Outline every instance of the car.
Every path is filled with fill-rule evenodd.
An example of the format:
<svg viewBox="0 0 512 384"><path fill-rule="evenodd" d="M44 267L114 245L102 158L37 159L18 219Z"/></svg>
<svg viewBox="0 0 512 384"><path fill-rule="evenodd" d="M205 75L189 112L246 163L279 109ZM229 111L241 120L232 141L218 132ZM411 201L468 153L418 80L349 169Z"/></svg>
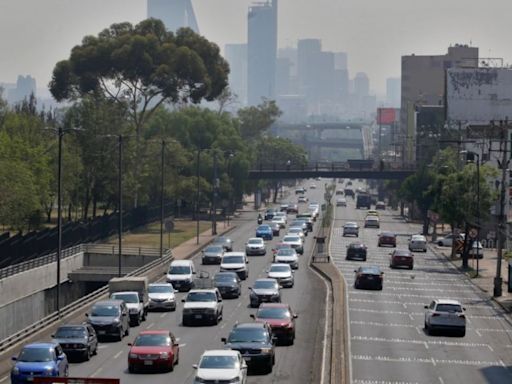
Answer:
<svg viewBox="0 0 512 384"><path fill-rule="evenodd" d="M273 218L276 211L276 209L274 208L269 208L265 210L264 219L267 220L271 220Z"/></svg>
<svg viewBox="0 0 512 384"><path fill-rule="evenodd" d="M195 384L210 383L223 383L246 384L247 380L247 363L239 351L231 350L206 350L201 356L198 364L194 364L193 367L196 371L195 377L193 383Z"/></svg>
<svg viewBox="0 0 512 384"><path fill-rule="evenodd" d="M280 286L290 288L294 287L294 278L293 271L289 264L281 263L272 263L269 268L267 272L267 277L270 278L276 279L280 285Z"/></svg>
<svg viewBox="0 0 512 384"><path fill-rule="evenodd" d="M114 300L121 300L125 302L128 309L130 321L130 326L136 325L140 325L142 321L146 320L146 309L143 304L141 300L138 292L135 291L131 292L115 292L111 294L110 298Z"/></svg>
<svg viewBox="0 0 512 384"><path fill-rule="evenodd" d="M362 266L355 270L354 269L355 274L354 289L370 289L383 290L383 273L378 266Z"/></svg>
<svg viewBox="0 0 512 384"><path fill-rule="evenodd" d="M346 222L343 227L343 237L351 235L357 237L358 237L359 233L359 227L357 223L355 222Z"/></svg>
<svg viewBox="0 0 512 384"><path fill-rule="evenodd" d="M346 185L349 186L353 185L352 181L348 180L350 181L347 181Z"/></svg>
<svg viewBox="0 0 512 384"><path fill-rule="evenodd" d="M481 243L475 240L474 240L468 252L469 257L471 258L475 258L482 259L483 257L483 247Z"/></svg>
<svg viewBox="0 0 512 384"><path fill-rule="evenodd" d="M249 287L251 292L249 296L250 302L250 307L256 308L263 302L281 302L280 288L279 284L277 280L273 278L263 278L255 280L253 287Z"/></svg>
<svg viewBox="0 0 512 384"><path fill-rule="evenodd" d="M256 314L250 314L251 318L258 322L265 322L270 325L273 335L281 342L287 342L288 345L293 345L295 337L296 327L295 321L298 317L298 315L294 313L289 305L284 303L264 303L260 305Z"/></svg>
<svg viewBox="0 0 512 384"><path fill-rule="evenodd" d="M59 344L68 358L73 357L79 357L86 361L90 360L91 356L97 354L98 350L98 341L96 333L93 327L89 324L67 324L58 327L54 334L52 336L52 342Z"/></svg>
<svg viewBox="0 0 512 384"><path fill-rule="evenodd" d="M286 212L286 211L288 207L288 203L284 203L280 204L280 207L279 212ZM275 214L274 215L275 217Z"/></svg>
<svg viewBox="0 0 512 384"><path fill-rule="evenodd" d="M366 217L370 216L374 216L379 217L380 215L378 211L377 210L373 210L369 209L371 210L367 210L366 215Z"/></svg>
<svg viewBox="0 0 512 384"><path fill-rule="evenodd" d="M381 201L377 201L376 206L376 210L384 210L386 209L386 205L385 202Z"/></svg>
<svg viewBox="0 0 512 384"><path fill-rule="evenodd" d="M298 270L299 266L299 262L297 252L292 248L287 248L285 249L280 249L274 256L273 262L276 263L285 263L290 265L292 269Z"/></svg>
<svg viewBox="0 0 512 384"><path fill-rule="evenodd" d="M221 259L225 251L224 252L224 247L220 245L209 245L203 250L202 251L202 255L201 259L203 265L212 264L220 264Z"/></svg>
<svg viewBox="0 0 512 384"><path fill-rule="evenodd" d="M269 224L272 230L273 236L275 237L280 235L280 233L281 227L279 223L276 223L272 222Z"/></svg>
<svg viewBox="0 0 512 384"><path fill-rule="evenodd" d="M459 241L464 241L465 236L464 232L459 234L448 234L441 238L437 239L437 245L440 246L448 247L452 247L453 240L454 238Z"/></svg>
<svg viewBox="0 0 512 384"><path fill-rule="evenodd" d="M310 202L310 204L308 206L309 213L310 211L313 219L316 220L317 216L318 218L320 208L320 204L315 202Z"/></svg>
<svg viewBox="0 0 512 384"><path fill-rule="evenodd" d="M233 242L231 238L224 236L220 236L216 238L215 238L212 244L217 244L223 246L226 252L227 251L231 252L233 249Z"/></svg>
<svg viewBox="0 0 512 384"><path fill-rule="evenodd" d="M304 194L306 191L304 187L300 187L295 189L295 193L296 195L299 194Z"/></svg>
<svg viewBox="0 0 512 384"><path fill-rule="evenodd" d="M389 245L393 247L396 247L396 234L392 232L382 232L379 234L378 241L378 247L380 247L385 245Z"/></svg>
<svg viewBox="0 0 512 384"><path fill-rule="evenodd" d="M414 235L410 238L408 247L410 251L418 251L427 252L427 241L425 236L421 235L417 234L419 235Z"/></svg>
<svg viewBox="0 0 512 384"><path fill-rule="evenodd" d="M223 316L223 309L222 296L217 288L211 289L195 289L190 291L182 301L184 303L182 317L182 323L184 327L195 323L205 324L203 323L217 325Z"/></svg>
<svg viewBox="0 0 512 384"><path fill-rule="evenodd" d="M213 281L214 285L218 290L221 294L222 298L236 298L240 297L241 293L241 281L236 272L219 272L214 275Z"/></svg>
<svg viewBox="0 0 512 384"><path fill-rule="evenodd" d="M290 244L279 242L281 243L277 243L272 249L272 252L274 256L280 249L292 248Z"/></svg>
<svg viewBox="0 0 512 384"><path fill-rule="evenodd" d="M336 189L335 195L338 196L343 195L343 190L339 189L337 191Z"/></svg>
<svg viewBox="0 0 512 384"><path fill-rule="evenodd" d="M266 255L266 250L265 243L263 239L264 238L257 237L255 238L249 238L247 242L245 247L245 251L247 256L254 255Z"/></svg>
<svg viewBox="0 0 512 384"><path fill-rule="evenodd" d="M366 245L361 242L352 242L354 243L350 243L347 247L346 256L346 260L359 260L366 261L367 257L367 249Z"/></svg>
<svg viewBox="0 0 512 384"><path fill-rule="evenodd" d="M286 218L285 218L281 216L274 216L274 217L271 222L273 224L277 224L281 227L279 228L285 228L286 226Z"/></svg>
<svg viewBox="0 0 512 384"><path fill-rule="evenodd" d="M247 364L249 369L254 368L259 368L264 367L267 373L271 373L275 362L275 353L274 344L277 339L273 337L271 327L266 323L260 323L254 322L252 323L241 323L235 324L227 338L221 338L221 341L225 344L225 348L238 351L241 353Z"/></svg>
<svg viewBox="0 0 512 384"><path fill-rule="evenodd" d="M99 338L106 336L115 336L120 342L123 337L129 335L130 328L129 317L129 312L126 303L121 300L114 300L104 300L96 302L91 309L86 315L88 323L93 327L96 333Z"/></svg>
<svg viewBox="0 0 512 384"><path fill-rule="evenodd" d="M295 219L298 220L302 220L306 221L306 223L310 232L313 230L313 226L314 218L312 213L310 212L302 212L298 214L297 214Z"/></svg>
<svg viewBox="0 0 512 384"><path fill-rule="evenodd" d="M310 189L316 189L316 187L317 189L316 184L310 184Z"/></svg>
<svg viewBox="0 0 512 384"><path fill-rule="evenodd" d="M54 342L40 342L28 344L22 347L18 355L12 358L14 364L10 373L11 383L13 384L33 382L33 376L52 377L67 377L69 374L69 366L67 357L60 345Z"/></svg>
<svg viewBox="0 0 512 384"><path fill-rule="evenodd" d="M412 270L414 266L414 258L412 253L408 250L397 249L390 253L390 268L405 267Z"/></svg>
<svg viewBox="0 0 512 384"><path fill-rule="evenodd" d="M270 225L264 224L257 226L255 237L256 236L258 238L262 238L266 240L272 240L273 238L273 231ZM272 221L272 222L277 219L275 217Z"/></svg>
<svg viewBox="0 0 512 384"><path fill-rule="evenodd" d="M149 309L152 310L162 309L166 310L175 311L176 309L176 303L175 292L172 284L168 283L153 283L148 285Z"/></svg>
<svg viewBox="0 0 512 384"><path fill-rule="evenodd" d="M307 221L304 219L295 219L290 223L290 227L299 227L302 229L304 236L308 236L307 235L309 231L309 227Z"/></svg>
<svg viewBox="0 0 512 384"><path fill-rule="evenodd" d="M436 299L431 302L430 305L425 305L425 309L426 309L424 325L426 333L430 335L437 330L452 331L456 331L461 337L465 336L466 330L466 322L465 309L461 304L461 303L455 300L441 299Z"/></svg>
<svg viewBox="0 0 512 384"><path fill-rule="evenodd" d="M276 212L276 215L275 213L274 218L278 217L282 217L284 220L286 225L288 221L287 218L287 213L283 211L280 212Z"/></svg>
<svg viewBox="0 0 512 384"><path fill-rule="evenodd" d="M173 284L173 288L181 292L188 291L194 287L194 277L196 274L195 266L192 260L175 260L171 262L171 263L168 271L166 275L166 282Z"/></svg>
<svg viewBox="0 0 512 384"><path fill-rule="evenodd" d="M347 206L347 202L346 198L342 197L340 197L336 199L336 206L342 207L346 207Z"/></svg>
<svg viewBox="0 0 512 384"><path fill-rule="evenodd" d="M174 371L174 366L178 364L180 348L177 340L173 333L168 330L146 330L139 333L133 342L128 344L130 348L128 355L128 371L132 373L140 371L153 370L159 370Z"/></svg>
<svg viewBox="0 0 512 384"><path fill-rule="evenodd" d="M305 203L307 203L308 199L307 197L303 196L299 196L298 199L298 204Z"/></svg>
<svg viewBox="0 0 512 384"><path fill-rule="evenodd" d="M305 235L302 226L291 226L288 229L288 231L287 235L289 234L293 234L297 235L302 239L300 240L304 241Z"/></svg>
<svg viewBox="0 0 512 384"><path fill-rule="evenodd" d="M283 243L290 244L291 247L296 250L297 253L302 254L304 253L303 241L299 235L292 234L288 234L283 237L282 242Z"/></svg>
<svg viewBox="0 0 512 384"><path fill-rule="evenodd" d="M354 198L355 197L355 193L353 189L351 188L345 188L344 191L345 196L350 196Z"/></svg>
<svg viewBox="0 0 512 384"><path fill-rule="evenodd" d="M220 269L221 272L236 272L241 280L245 280L249 275L247 264L250 262L244 252L228 252L224 254L221 262Z"/></svg>
<svg viewBox="0 0 512 384"><path fill-rule="evenodd" d="M380 228L380 221L378 216L367 216L365 219L364 223L364 227L367 228Z"/></svg>

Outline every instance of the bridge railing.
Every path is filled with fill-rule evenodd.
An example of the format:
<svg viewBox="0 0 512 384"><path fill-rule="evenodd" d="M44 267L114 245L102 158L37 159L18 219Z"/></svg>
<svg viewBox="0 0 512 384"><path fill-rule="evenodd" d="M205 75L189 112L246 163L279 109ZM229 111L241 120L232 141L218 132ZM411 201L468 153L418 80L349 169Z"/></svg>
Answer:
<svg viewBox="0 0 512 384"><path fill-rule="evenodd" d="M285 163L259 163L253 166L251 170L264 172L265 171L365 171L363 170L374 171L378 170L381 171L398 171L402 170L407 171L415 170L418 168L413 164L403 164L391 162L382 162L382 163L363 160L359 162L312 162L303 164Z"/></svg>

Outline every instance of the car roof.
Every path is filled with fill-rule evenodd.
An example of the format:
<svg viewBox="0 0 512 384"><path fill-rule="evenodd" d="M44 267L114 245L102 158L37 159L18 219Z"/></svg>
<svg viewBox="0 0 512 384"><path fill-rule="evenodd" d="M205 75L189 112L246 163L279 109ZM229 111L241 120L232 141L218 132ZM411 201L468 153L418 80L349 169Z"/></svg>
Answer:
<svg viewBox="0 0 512 384"><path fill-rule="evenodd" d="M438 304L443 304L458 305L462 306L462 305L459 301L450 299L435 299L434 301Z"/></svg>
<svg viewBox="0 0 512 384"><path fill-rule="evenodd" d="M349 244L349 247L366 247L364 243L360 242L353 242Z"/></svg>
<svg viewBox="0 0 512 384"><path fill-rule="evenodd" d="M382 232L379 234L382 236L396 236L396 234L392 232L386 231Z"/></svg>
<svg viewBox="0 0 512 384"><path fill-rule="evenodd" d="M219 275L224 276L229 276L236 277L237 275L237 273L236 272L224 271L220 271L216 273L215 273L214 277Z"/></svg>
<svg viewBox="0 0 512 384"><path fill-rule="evenodd" d="M411 238L415 238L417 239L422 238L420 239L425 239L425 236L420 234L414 234L416 235L412 235Z"/></svg>
<svg viewBox="0 0 512 384"><path fill-rule="evenodd" d="M171 332L168 330L163 329L161 330L144 330L139 332L139 336L142 335L160 334L164 334L167 335Z"/></svg>
<svg viewBox="0 0 512 384"><path fill-rule="evenodd" d="M34 342L36 343L32 343L24 345L23 348L46 348L53 348L57 346L59 344L52 342Z"/></svg>
<svg viewBox="0 0 512 384"><path fill-rule="evenodd" d="M275 266L285 266L291 268L289 264L285 263L271 263L270 267Z"/></svg>
<svg viewBox="0 0 512 384"><path fill-rule="evenodd" d="M82 327L84 328L88 325L83 323L81 324L64 324L59 326L58 329L63 328L67 328Z"/></svg>
<svg viewBox="0 0 512 384"><path fill-rule="evenodd" d="M277 280L273 278L259 278L255 280L255 282L260 281L269 281L277 283Z"/></svg>
<svg viewBox="0 0 512 384"><path fill-rule="evenodd" d="M283 303L261 303L258 309L267 308L284 308L288 309L290 307L289 304Z"/></svg>
<svg viewBox="0 0 512 384"><path fill-rule="evenodd" d="M343 225L353 226L356 225L357 227L357 223L355 222L347 222Z"/></svg>
<svg viewBox="0 0 512 384"><path fill-rule="evenodd" d="M259 241L263 241L263 239L259 237L252 237L247 240L248 241L255 240Z"/></svg>
<svg viewBox="0 0 512 384"><path fill-rule="evenodd" d="M173 266L187 266L191 264L193 262L190 260L175 260L171 262L172 267Z"/></svg>
<svg viewBox="0 0 512 384"><path fill-rule="evenodd" d="M95 302L94 305L120 305L124 303L124 301L123 300L113 299L109 299L107 300L103 300Z"/></svg>
<svg viewBox="0 0 512 384"><path fill-rule="evenodd" d="M156 286L164 286L168 287L171 286L172 288L172 284L170 283L161 282L159 283L151 283L147 286L155 287Z"/></svg>
<svg viewBox="0 0 512 384"><path fill-rule="evenodd" d="M231 256L245 256L245 252L237 251L231 251L233 252L228 252L224 253L224 256L222 257Z"/></svg>
<svg viewBox="0 0 512 384"><path fill-rule="evenodd" d="M203 292L216 293L217 291L217 289L216 288L212 288L208 289L204 288L205 289L193 289L188 292L189 293L199 293Z"/></svg>
<svg viewBox="0 0 512 384"><path fill-rule="evenodd" d="M382 272L380 268L381 267L375 266L363 266L359 268L359 271L363 273L376 273L380 274Z"/></svg>
<svg viewBox="0 0 512 384"><path fill-rule="evenodd" d="M251 323L243 323L235 324L233 327L233 329L238 328L246 328L261 329L259 328L267 329L266 327L266 323L263 323L253 322Z"/></svg>
<svg viewBox="0 0 512 384"><path fill-rule="evenodd" d="M379 217L374 215L369 215L364 219L367 221L379 221Z"/></svg>
<svg viewBox="0 0 512 384"><path fill-rule="evenodd" d="M235 356L235 357L239 355L239 351L235 350L227 349L223 349L225 350L207 350L203 352L202 356Z"/></svg>

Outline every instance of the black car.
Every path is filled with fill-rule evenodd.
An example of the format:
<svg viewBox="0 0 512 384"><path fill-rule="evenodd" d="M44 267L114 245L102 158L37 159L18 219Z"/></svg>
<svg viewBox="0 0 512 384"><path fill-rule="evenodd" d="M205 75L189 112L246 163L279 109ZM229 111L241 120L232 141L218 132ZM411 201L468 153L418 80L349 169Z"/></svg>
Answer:
<svg viewBox="0 0 512 384"><path fill-rule="evenodd" d="M217 245L222 245L225 250L229 252L233 251L233 242L229 237L223 236L219 236L214 240L212 244Z"/></svg>
<svg viewBox="0 0 512 384"><path fill-rule="evenodd" d="M241 281L238 276L236 272L219 272L215 274L213 281L214 285L218 289L221 294L222 298L236 298L240 297L241 293Z"/></svg>
<svg viewBox="0 0 512 384"><path fill-rule="evenodd" d="M267 373L271 373L275 360L275 353L274 346L276 339L272 334L270 326L266 323L255 323L245 323L235 324L228 337L220 339L225 343L225 348L239 351L245 359L249 369L263 367Z"/></svg>
<svg viewBox="0 0 512 384"><path fill-rule="evenodd" d="M92 356L97 354L98 342L95 330L90 324L85 324L73 325L73 324L60 326L52 336L52 341L59 344L68 358L75 357L75 356L88 361Z"/></svg>
<svg viewBox="0 0 512 384"><path fill-rule="evenodd" d="M361 267L354 271L356 274L354 284L354 289L370 289L383 290L383 273L378 266L367 266Z"/></svg>
<svg viewBox="0 0 512 384"><path fill-rule="evenodd" d="M264 219L266 220L270 220L274 217L276 210L274 208L270 208L265 211Z"/></svg>
<svg viewBox="0 0 512 384"><path fill-rule="evenodd" d="M352 242L354 243L350 243L347 247L346 256L346 260L359 260L366 261L367 257L367 246L360 242Z"/></svg>

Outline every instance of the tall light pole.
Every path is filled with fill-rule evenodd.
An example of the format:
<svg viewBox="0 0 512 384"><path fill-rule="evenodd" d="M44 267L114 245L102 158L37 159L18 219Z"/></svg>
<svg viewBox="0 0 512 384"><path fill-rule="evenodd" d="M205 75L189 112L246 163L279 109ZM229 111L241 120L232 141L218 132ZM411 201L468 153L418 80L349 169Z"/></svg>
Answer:
<svg viewBox="0 0 512 384"><path fill-rule="evenodd" d="M160 208L160 258L164 257L163 256L163 245L164 219L165 215L164 208L164 178L165 156L165 146L166 144L164 140L162 140L161 145L161 179Z"/></svg>
<svg viewBox="0 0 512 384"><path fill-rule="evenodd" d="M466 161L471 160L468 155L472 155L472 156L477 158L476 164L477 176L477 185L476 183L477 191L477 203L476 216L477 232L475 240L477 245L476 248L476 258L477 264L476 269L476 273L475 277L479 277L479 252L482 252L483 256L483 249L480 249L480 238L481 222L480 199L480 156L478 153L471 151L466 151L464 150L460 152L466 155Z"/></svg>
<svg viewBox="0 0 512 384"><path fill-rule="evenodd" d="M58 317L60 317L60 276L61 268L60 261L61 263L62 241L62 175L62 144L64 132L62 127L59 125L58 132L58 175L57 179L58 181L57 196L58 210L57 217L58 235L57 258L57 293L56 302Z"/></svg>
<svg viewBox="0 0 512 384"><path fill-rule="evenodd" d="M119 210L118 223L118 276L121 277L122 275L122 242L123 220L123 211L122 176L122 164L123 140L123 136L119 134L118 139L118 206Z"/></svg>
<svg viewBox="0 0 512 384"><path fill-rule="evenodd" d="M199 244L199 206L200 190L199 169L200 153L201 149L199 148L197 149L196 168L196 177L197 181L196 200L195 208L196 222L196 244Z"/></svg>
<svg viewBox="0 0 512 384"><path fill-rule="evenodd" d="M217 155L216 151L213 151L213 187L212 210L212 236L217 235L217 224L216 220L217 208L217 201L219 182L217 172Z"/></svg>

